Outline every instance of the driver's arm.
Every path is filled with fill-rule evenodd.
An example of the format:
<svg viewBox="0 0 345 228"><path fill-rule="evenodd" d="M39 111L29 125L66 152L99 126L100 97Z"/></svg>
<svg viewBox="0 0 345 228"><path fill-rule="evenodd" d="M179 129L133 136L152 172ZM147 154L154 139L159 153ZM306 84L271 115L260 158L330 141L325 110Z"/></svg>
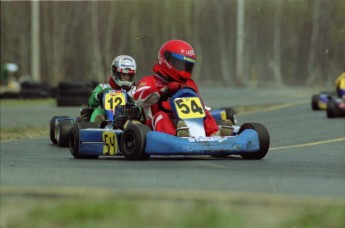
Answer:
<svg viewBox="0 0 345 228"><path fill-rule="evenodd" d="M149 107L158 102L160 96L157 88L155 84L155 80L152 78L147 78L140 81L139 82L135 92L134 91L133 97L139 107L145 108Z"/></svg>

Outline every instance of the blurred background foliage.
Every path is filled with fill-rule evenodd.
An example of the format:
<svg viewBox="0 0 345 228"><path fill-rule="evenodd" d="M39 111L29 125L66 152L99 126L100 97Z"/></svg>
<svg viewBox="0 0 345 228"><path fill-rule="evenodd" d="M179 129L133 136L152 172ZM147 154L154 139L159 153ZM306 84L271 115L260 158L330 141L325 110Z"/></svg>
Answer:
<svg viewBox="0 0 345 228"><path fill-rule="evenodd" d="M182 39L193 45L197 55L197 64L193 76L199 84L220 86L259 86L265 84L276 86L285 85L323 86L332 84L337 76L345 67L345 1L340 0L159 0L120 0L116 1L39 1L39 30L40 75L38 79L55 85L62 80L94 79L100 82L109 76L111 62L116 55L129 54L137 60L138 66L137 79L151 73L160 47L168 39ZM1 1L1 65L7 62L14 62L18 64L22 75L31 74L32 66L31 30L32 2Z"/></svg>

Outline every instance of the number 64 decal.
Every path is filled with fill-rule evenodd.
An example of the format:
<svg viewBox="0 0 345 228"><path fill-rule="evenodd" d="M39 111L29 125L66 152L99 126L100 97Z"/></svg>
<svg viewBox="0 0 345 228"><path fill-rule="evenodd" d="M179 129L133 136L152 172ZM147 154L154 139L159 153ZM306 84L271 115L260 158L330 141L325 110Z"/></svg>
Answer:
<svg viewBox="0 0 345 228"><path fill-rule="evenodd" d="M188 98L178 98L174 100L175 105L178 116L182 119L197 118L201 118L205 117L205 112L201 102L199 98L197 97L190 97Z"/></svg>

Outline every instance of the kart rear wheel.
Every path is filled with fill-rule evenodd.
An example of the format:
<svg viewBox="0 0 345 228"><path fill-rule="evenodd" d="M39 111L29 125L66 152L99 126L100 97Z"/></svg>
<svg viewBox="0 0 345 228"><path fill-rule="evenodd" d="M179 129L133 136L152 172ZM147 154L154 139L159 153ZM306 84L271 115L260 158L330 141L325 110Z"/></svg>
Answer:
<svg viewBox="0 0 345 228"><path fill-rule="evenodd" d="M143 124L138 124L130 123L124 130L122 135L120 144L121 150L124 154L127 159L132 160L145 160L149 159L150 155L146 154L145 153L146 139L146 135L151 129L147 126Z"/></svg>
<svg viewBox="0 0 345 228"><path fill-rule="evenodd" d="M56 136L57 144L61 147L68 147L69 145L69 134L73 126L73 122L70 120L63 120L59 122L56 129Z"/></svg>
<svg viewBox="0 0 345 228"><path fill-rule="evenodd" d="M246 123L242 125L241 126L238 133L239 134L246 129L252 129L256 131L259 137L259 141L260 147L259 151L255 152L243 153L240 154L242 158L246 159L259 160L266 156L267 153L269 148L270 142L270 137L266 127L261 124L257 123Z"/></svg>
<svg viewBox="0 0 345 228"><path fill-rule="evenodd" d="M50 121L50 137L51 141L53 144L57 144L57 140L55 136L56 128L56 120L60 118L70 118L67 116L54 116Z"/></svg>
<svg viewBox="0 0 345 228"><path fill-rule="evenodd" d="M319 101L319 96L318 94L314 94L312 97L311 106L312 106L312 110L320 110L318 103Z"/></svg>
<svg viewBox="0 0 345 228"><path fill-rule="evenodd" d="M93 128L97 127L94 123L86 122L76 122L73 126L70 132L69 137L69 145L70 151L74 158L77 159L95 159L99 157L98 155L80 155L79 152L79 131L82 129L89 128Z"/></svg>

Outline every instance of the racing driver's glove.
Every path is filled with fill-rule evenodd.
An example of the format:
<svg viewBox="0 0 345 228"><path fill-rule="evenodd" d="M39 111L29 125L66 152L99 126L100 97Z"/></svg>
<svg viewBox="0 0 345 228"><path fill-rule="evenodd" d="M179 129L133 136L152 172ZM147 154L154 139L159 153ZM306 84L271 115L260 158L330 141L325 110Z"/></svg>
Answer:
<svg viewBox="0 0 345 228"><path fill-rule="evenodd" d="M180 83L176 82L170 82L167 86L168 90L172 93L174 93L178 91L179 90L184 87L184 85Z"/></svg>

